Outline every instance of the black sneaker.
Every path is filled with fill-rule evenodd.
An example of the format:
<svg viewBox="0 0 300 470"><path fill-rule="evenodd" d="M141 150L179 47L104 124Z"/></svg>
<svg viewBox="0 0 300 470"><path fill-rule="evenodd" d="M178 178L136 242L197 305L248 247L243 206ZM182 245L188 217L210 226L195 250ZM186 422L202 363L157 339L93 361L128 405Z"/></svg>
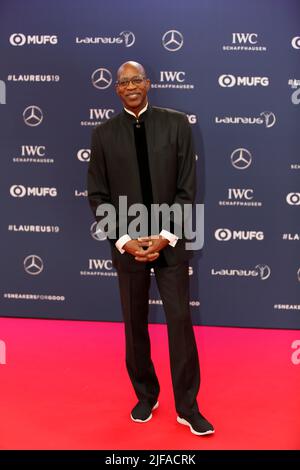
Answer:
<svg viewBox="0 0 300 470"><path fill-rule="evenodd" d="M152 417L152 410L154 410L158 408L159 404L158 400L153 407L147 403L139 401L135 407L133 409L130 416L133 421L143 423L149 421Z"/></svg>
<svg viewBox="0 0 300 470"><path fill-rule="evenodd" d="M196 435L205 435L212 434L215 432L214 428L211 423L210 423L199 413L197 414L196 414L191 417L187 417L185 418L177 416L177 422L181 424L189 426L192 433Z"/></svg>

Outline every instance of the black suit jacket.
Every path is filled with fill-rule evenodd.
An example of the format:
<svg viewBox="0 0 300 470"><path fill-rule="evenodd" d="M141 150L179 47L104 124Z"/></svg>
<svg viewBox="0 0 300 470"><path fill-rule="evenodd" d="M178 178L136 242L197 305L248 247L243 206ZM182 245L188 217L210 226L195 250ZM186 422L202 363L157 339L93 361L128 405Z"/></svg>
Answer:
<svg viewBox="0 0 300 470"><path fill-rule="evenodd" d="M195 155L191 130L186 114L172 110L149 106L147 110L139 117L140 121L144 120L146 132L150 173L152 182L153 202L159 204L165 203L169 205L176 203L181 205L194 203L196 189L195 166ZM128 208L132 203L143 203L138 164L135 146L133 125L136 121L135 117L123 110L120 114L95 128L92 133L91 156L88 172L88 196L90 205L97 221L96 211L98 206L103 203L110 203L118 210L120 195L126 195L128 199ZM128 270L135 270L144 269L143 264L134 260L132 256L126 253L121 254L115 246L115 241L126 232L126 226L124 231L117 232L116 238L109 237L111 243L113 264L117 269ZM164 250L164 257L168 266L176 265L190 258L193 253L185 250L185 241L183 237L177 243L175 247L167 246ZM172 231L169 227L163 225L159 228L165 228Z"/></svg>

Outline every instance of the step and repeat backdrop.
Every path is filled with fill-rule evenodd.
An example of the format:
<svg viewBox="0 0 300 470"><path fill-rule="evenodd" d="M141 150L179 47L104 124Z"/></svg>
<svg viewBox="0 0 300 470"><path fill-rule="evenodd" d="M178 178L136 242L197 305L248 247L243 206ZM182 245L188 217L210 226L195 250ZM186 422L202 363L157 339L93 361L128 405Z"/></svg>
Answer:
<svg viewBox="0 0 300 470"><path fill-rule="evenodd" d="M6 316L109 321L121 321L117 274L112 266L109 244L97 231L87 200L86 182L92 128L121 112L121 105L113 87L118 66L129 59L143 63L152 82L149 98L152 105L177 109L186 113L194 133L198 176L198 202L204 203L204 245L190 263L191 296L190 305L195 324L272 328L300 328L300 2L296 0L180 0L169 1L87 0L1 0L0 5L1 218L1 315ZM164 322L163 309L153 276L150 303L150 322Z"/></svg>

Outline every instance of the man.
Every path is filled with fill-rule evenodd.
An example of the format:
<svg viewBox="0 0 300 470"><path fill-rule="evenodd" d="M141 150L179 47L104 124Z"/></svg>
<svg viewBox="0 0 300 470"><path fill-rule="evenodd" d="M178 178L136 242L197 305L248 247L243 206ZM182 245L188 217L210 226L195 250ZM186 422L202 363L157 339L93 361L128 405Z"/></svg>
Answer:
<svg viewBox="0 0 300 470"><path fill-rule="evenodd" d="M154 222L149 215L153 204L193 204L196 189L195 174L195 157L190 126L185 115L175 111L149 106L147 98L150 82L142 65L131 60L120 66L117 74L116 91L125 107L121 113L93 130L91 156L88 173L88 195L90 204L98 222L104 218L98 214L101 205L110 203L118 212L119 196L126 196L128 207L137 203L143 204L148 210L148 226L143 237L129 237L127 224L120 220L116 221L115 227L118 233L109 232L108 237L111 243L113 264L117 270L125 329L127 370L138 400L131 413L132 421L145 423L152 418L152 411L158 407L159 384L151 358L148 328L148 313L150 278L150 268L153 267L164 308L167 322L172 381L178 422L189 426L192 433L200 436L215 432L213 426L200 414L196 399L200 383L200 376L198 356L189 307L189 282L188 263L191 253L185 249L185 241L174 234L174 219L161 221L156 225L157 232L153 233Z"/></svg>

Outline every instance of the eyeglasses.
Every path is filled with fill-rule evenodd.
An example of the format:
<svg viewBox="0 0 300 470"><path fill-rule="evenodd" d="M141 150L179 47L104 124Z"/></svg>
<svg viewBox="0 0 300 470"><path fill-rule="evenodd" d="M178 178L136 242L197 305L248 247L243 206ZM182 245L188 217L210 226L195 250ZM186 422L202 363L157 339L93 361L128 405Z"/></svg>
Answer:
<svg viewBox="0 0 300 470"><path fill-rule="evenodd" d="M135 76L130 79L126 78L119 80L116 83L116 85L122 88L124 88L128 87L130 83L131 83L136 86L138 86L142 84L142 83L145 79L145 77Z"/></svg>

